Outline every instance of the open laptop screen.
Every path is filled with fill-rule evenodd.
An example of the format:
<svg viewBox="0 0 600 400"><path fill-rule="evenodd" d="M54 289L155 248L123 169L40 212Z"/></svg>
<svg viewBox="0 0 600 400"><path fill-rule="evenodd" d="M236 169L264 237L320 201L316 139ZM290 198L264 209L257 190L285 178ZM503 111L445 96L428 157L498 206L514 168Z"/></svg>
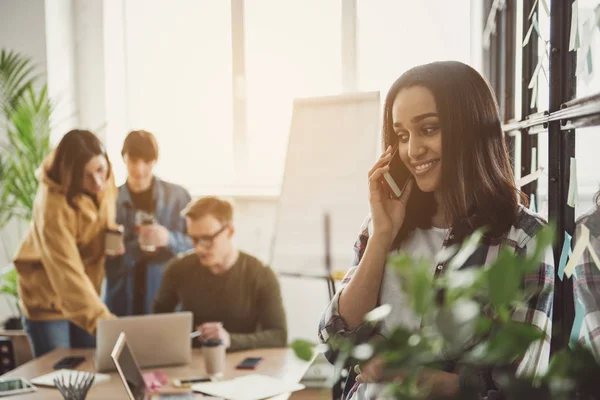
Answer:
<svg viewBox="0 0 600 400"><path fill-rule="evenodd" d="M117 360L115 360L118 364L122 373L122 377L125 381L132 395L134 400L144 400L146 395L146 388L143 376L133 356L126 340L123 340L122 348Z"/></svg>

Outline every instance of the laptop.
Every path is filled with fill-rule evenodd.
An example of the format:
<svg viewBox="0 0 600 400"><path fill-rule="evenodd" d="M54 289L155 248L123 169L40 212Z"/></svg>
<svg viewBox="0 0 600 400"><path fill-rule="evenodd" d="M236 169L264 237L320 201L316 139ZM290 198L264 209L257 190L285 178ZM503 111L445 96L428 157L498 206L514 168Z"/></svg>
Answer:
<svg viewBox="0 0 600 400"><path fill-rule="evenodd" d="M157 394L150 393L146 386L142 373L134 355L127 343L126 335L123 331L119 336L111 354L111 358L116 368L130 400L186 400L195 399L194 393L177 393L169 394L165 393Z"/></svg>
<svg viewBox="0 0 600 400"><path fill-rule="evenodd" d="M188 364L191 359L191 347L190 332L192 332L192 324L193 318L191 312L179 312L175 313L125 317L99 320L97 325L96 340L95 368L98 372L115 371L115 366L111 357L111 353L122 331L130 338L135 338L131 345L131 350L135 355L141 368L151 367L181 365Z"/></svg>

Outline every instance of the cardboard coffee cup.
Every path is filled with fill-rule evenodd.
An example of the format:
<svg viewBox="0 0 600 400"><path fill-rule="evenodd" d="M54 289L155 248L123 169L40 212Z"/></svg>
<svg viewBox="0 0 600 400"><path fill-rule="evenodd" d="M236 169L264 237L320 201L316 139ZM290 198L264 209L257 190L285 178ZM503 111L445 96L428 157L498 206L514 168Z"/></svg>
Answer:
<svg viewBox="0 0 600 400"><path fill-rule="evenodd" d="M106 230L105 239L105 253L109 255L118 255L121 249L122 245L123 232L123 228L124 227L120 226L116 228L110 228Z"/></svg>
<svg viewBox="0 0 600 400"><path fill-rule="evenodd" d="M225 367L226 351L224 343L221 339L207 339L202 342L202 352L206 374L212 378L218 378L223 376Z"/></svg>

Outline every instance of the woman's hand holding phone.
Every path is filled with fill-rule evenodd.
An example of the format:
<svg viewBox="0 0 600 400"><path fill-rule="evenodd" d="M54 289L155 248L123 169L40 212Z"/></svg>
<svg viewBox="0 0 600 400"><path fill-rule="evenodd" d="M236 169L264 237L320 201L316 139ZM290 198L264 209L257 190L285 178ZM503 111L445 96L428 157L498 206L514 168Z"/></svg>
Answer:
<svg viewBox="0 0 600 400"><path fill-rule="evenodd" d="M394 155L394 149L390 145L369 172L369 199L373 229L372 235L384 238L391 243L397 234L403 224L406 212L406 205L414 184L414 180L410 179L399 198L394 198L389 189L383 182L383 174L389 171L389 165Z"/></svg>

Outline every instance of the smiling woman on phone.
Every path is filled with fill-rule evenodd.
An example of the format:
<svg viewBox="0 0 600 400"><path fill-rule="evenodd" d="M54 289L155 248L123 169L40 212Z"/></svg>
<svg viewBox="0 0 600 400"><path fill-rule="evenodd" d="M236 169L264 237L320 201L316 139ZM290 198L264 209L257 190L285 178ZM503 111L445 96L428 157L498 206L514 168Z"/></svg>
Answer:
<svg viewBox="0 0 600 400"><path fill-rule="evenodd" d="M506 246L525 256L532 245L531 240L546 222L519 203L520 195L515 184L496 102L491 88L479 73L465 64L450 61L432 63L416 67L403 74L391 87L385 100L383 127L383 153L368 173L370 214L363 224L355 248L355 261L343 281L343 288L332 300L324 312L319 327L320 340L326 342L335 337L354 337L357 343L364 342L376 335L385 335L399 325L418 331L421 323L410 311L395 273L385 267L389 252L405 252L413 257L434 260L437 253L454 244L461 242L478 228L487 228L483 242L463 266L474 265L483 266L493 262L500 246ZM534 345L517 367L519 373L537 374L548 365L554 276L552 252L548 247L538 273L528 276L524 283L529 288L545 289L544 293L531 299L526 310L513 316L515 320L533 324L547 333L546 341ZM467 371L450 359L442 371L430 371L419 380L430 386L433 398L478 398L496 390L489 371ZM357 399L376 397L382 380L383 362L377 358L360 367L361 372L348 394ZM363 316L380 304L392 305L392 312L376 332L370 325L363 325ZM444 273L445 265L432 262L431 273L437 277ZM406 182L394 182L403 191L398 197L389 178L400 180L406 177ZM402 379L402 371L394 380Z"/></svg>

